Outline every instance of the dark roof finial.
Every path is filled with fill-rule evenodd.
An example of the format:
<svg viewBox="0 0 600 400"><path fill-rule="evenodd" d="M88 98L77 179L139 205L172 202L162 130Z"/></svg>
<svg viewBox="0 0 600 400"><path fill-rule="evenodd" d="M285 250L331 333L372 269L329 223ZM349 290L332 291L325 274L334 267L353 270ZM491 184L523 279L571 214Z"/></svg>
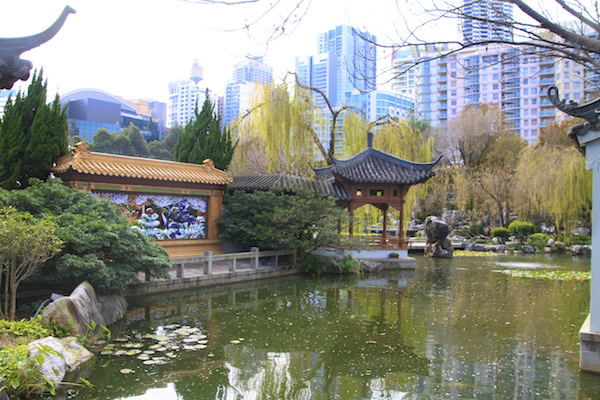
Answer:
<svg viewBox="0 0 600 400"><path fill-rule="evenodd" d="M372 148L373 146L373 134L372 132L368 132L367 135L367 146L368 148Z"/></svg>

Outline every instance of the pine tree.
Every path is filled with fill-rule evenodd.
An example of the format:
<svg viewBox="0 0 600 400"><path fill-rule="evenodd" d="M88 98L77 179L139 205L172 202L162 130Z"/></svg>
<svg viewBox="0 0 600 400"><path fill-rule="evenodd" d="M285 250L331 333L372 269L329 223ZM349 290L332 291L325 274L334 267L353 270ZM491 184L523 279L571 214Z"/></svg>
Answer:
<svg viewBox="0 0 600 400"><path fill-rule="evenodd" d="M46 104L47 82L43 82L43 73L41 70L39 74L35 73L26 95L18 93L14 101L10 98L7 103L4 116L0 124L0 180L6 189L26 188L29 184L29 179L33 177L44 180L48 178L51 167L57 158L67 153L68 147L68 130L66 110L62 110L58 94L51 105Z"/></svg>
<svg viewBox="0 0 600 400"><path fill-rule="evenodd" d="M204 160L211 159L214 163L216 168L226 170L230 164L237 142L234 144L229 130L221 131L220 126L220 120L214 111L214 107L209 98L207 91L205 100L200 113L196 107L193 118L188 122L182 130L175 146L175 161L202 164Z"/></svg>

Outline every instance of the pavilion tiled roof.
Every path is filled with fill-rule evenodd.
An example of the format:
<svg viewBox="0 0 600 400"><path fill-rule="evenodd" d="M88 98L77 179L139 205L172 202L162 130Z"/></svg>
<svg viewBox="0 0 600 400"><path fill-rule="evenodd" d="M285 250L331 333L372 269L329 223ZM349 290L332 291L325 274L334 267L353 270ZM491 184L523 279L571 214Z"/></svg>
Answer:
<svg viewBox="0 0 600 400"><path fill-rule="evenodd" d="M248 176L237 176L233 178L233 182L227 186L231 190L237 190L254 191L256 190L265 191L272 187L278 188L289 193L293 193L299 190L313 191L313 192L334 197L341 200L351 200L351 196L347 194L342 185L332 181L323 181L315 180L294 176L271 174L270 175Z"/></svg>
<svg viewBox="0 0 600 400"><path fill-rule="evenodd" d="M421 183L434 176L433 166L437 164L441 158L441 155L436 161L429 163L421 163L405 160L375 149L370 146L364 150L357 154L345 160L340 160L334 159L333 165L327 167L314 169L315 175L315 179L321 181L332 181L336 175L354 182L362 183L398 184L411 185Z"/></svg>
<svg viewBox="0 0 600 400"><path fill-rule="evenodd" d="M232 181L224 171L215 168L212 160L205 160L203 165L117 155L93 152L89 151L84 143L80 143L75 148L73 152L59 158L56 164L52 169L53 173L57 175L63 174L71 170L81 174L154 180L163 181L180 182L204 184L225 185Z"/></svg>

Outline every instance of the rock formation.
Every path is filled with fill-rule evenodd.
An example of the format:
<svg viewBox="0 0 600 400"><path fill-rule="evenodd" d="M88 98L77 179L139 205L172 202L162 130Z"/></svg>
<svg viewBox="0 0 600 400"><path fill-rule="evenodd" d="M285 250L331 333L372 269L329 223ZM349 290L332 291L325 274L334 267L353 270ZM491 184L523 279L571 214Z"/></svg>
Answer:
<svg viewBox="0 0 600 400"><path fill-rule="evenodd" d="M61 298L49 304L44 311L42 319L42 324L49 325L51 320L56 324L65 328L71 328L73 335L95 335L102 326L108 326L124 316L127 308L126 300L122 296L118 295L100 296L97 298L93 287L87 282L83 282L72 292L70 296ZM95 325L94 332L88 327Z"/></svg>
<svg viewBox="0 0 600 400"><path fill-rule="evenodd" d="M453 248L451 242L447 237L449 233L449 226L444 222L434 217L427 217L425 221L425 232L427 240L426 243L425 256L434 257L453 257Z"/></svg>
<svg viewBox="0 0 600 400"><path fill-rule="evenodd" d="M48 337L31 342L28 346L29 358L36 359L38 354L43 357L43 362L40 362L38 372L44 375L51 381L55 383L62 381L66 373L72 371L85 362L92 358L93 354L80 344L75 337L67 337L62 339L51 337Z"/></svg>

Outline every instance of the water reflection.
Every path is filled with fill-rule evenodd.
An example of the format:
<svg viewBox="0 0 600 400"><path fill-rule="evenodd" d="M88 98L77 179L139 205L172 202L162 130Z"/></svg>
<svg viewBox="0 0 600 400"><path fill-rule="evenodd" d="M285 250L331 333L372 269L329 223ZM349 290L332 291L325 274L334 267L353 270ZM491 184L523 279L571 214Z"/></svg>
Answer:
<svg viewBox="0 0 600 400"><path fill-rule="evenodd" d="M600 377L579 373L577 333L589 307L589 282L536 281L512 278L496 272L498 260L478 259L432 260L418 259L416 271L383 273L356 277L295 277L151 297L131 299L126 321L115 332L139 341L159 327L175 323L198 327L206 334L209 342L206 351L179 352L176 360L161 366L147 366L130 357L98 358L90 378L100 390L82 391L76 398L89 399L155 399L158 392L161 399L431 399L593 399L600 391ZM527 259L511 258L505 261L555 265L559 268L569 268L569 260L542 255ZM120 375L120 368L135 368L135 374Z"/></svg>

